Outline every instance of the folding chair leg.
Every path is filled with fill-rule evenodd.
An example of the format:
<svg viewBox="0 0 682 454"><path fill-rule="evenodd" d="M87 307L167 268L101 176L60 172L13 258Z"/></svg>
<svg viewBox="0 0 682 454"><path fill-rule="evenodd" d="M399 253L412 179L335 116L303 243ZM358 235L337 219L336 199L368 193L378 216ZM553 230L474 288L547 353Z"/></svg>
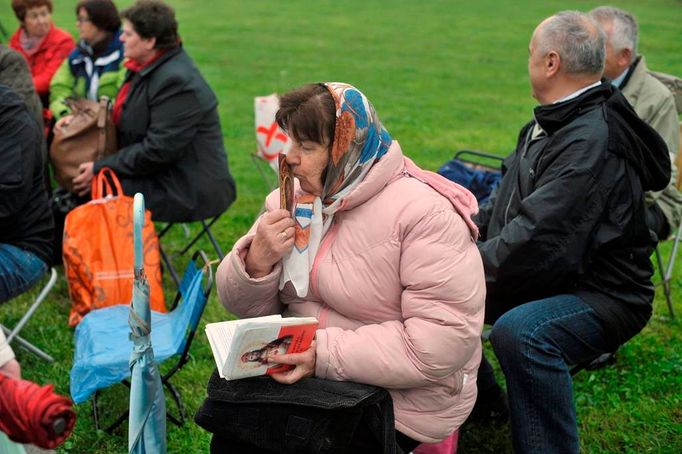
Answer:
<svg viewBox="0 0 682 454"><path fill-rule="evenodd" d="M95 428L98 432L100 429L99 416L98 414L97 399L99 392L100 391L96 391L93 395L91 399L92 404L93 416L93 417Z"/></svg>
<svg viewBox="0 0 682 454"><path fill-rule="evenodd" d="M219 258L222 260L224 257L222 250L210 230L210 227L218 220L220 216L216 216L207 224L205 220L201 220L200 223L202 227L202 231L195 236L190 243L185 246L179 253L179 255L183 255L200 239L203 234L206 234L210 241Z"/></svg>
<svg viewBox="0 0 682 454"><path fill-rule="evenodd" d="M672 304L671 291L671 284L672 280L675 261L680 243L680 240L682 236L682 225L681 223L674 238L674 239L670 255L667 266L665 270L665 274L664 278L667 285L666 297L668 308L670 313L671 319L675 320L675 316Z"/></svg>
<svg viewBox="0 0 682 454"><path fill-rule="evenodd" d="M126 410L113 422L106 428L105 427L104 431L109 434L112 434L114 430L120 426L126 419L128 419L129 414L129 410Z"/></svg>
<svg viewBox="0 0 682 454"><path fill-rule="evenodd" d="M675 318L674 310L672 305L672 301L670 283L669 281L668 281L664 283L664 289L666 301L670 315L671 319L674 320Z"/></svg>
<svg viewBox="0 0 682 454"><path fill-rule="evenodd" d="M97 431L101 430L101 426L97 402L99 394L99 391L95 391L91 399L92 405L93 417L95 428ZM126 410L113 422L108 426L103 431L110 434L128 418L129 414L129 410Z"/></svg>
<svg viewBox="0 0 682 454"><path fill-rule="evenodd" d="M268 190L272 190L277 185L277 181L272 176L268 177L262 167L262 163L263 159L254 154L250 154L253 163L257 169L264 183Z"/></svg>
<svg viewBox="0 0 682 454"><path fill-rule="evenodd" d="M165 252L162 246L159 243L159 251L166 271L170 272L171 277L175 283L176 287L180 287L180 279L170 261L170 259Z"/></svg>
<svg viewBox="0 0 682 454"><path fill-rule="evenodd" d="M184 425L184 422L186 418L186 414L184 406L180 397L179 393L172 383L166 380L163 384L164 384L171 394L172 397L175 402L179 412L179 418L177 418L172 415L167 411L167 417L171 422L180 427Z"/></svg>
<svg viewBox="0 0 682 454"><path fill-rule="evenodd" d="M97 431L101 430L101 426L100 422L97 399L99 395L99 391L95 391L91 399L92 405L93 417L95 428ZM128 418L129 412L130 411L126 410L112 423L106 428L103 430L107 433L110 434Z"/></svg>
<svg viewBox="0 0 682 454"><path fill-rule="evenodd" d="M212 245L217 254L221 261L225 257L217 241L212 233L209 229L209 227L217 220L217 216L207 227L206 223L203 220L201 221L205 231Z"/></svg>
<svg viewBox="0 0 682 454"><path fill-rule="evenodd" d="M53 357L29 342L23 338L16 334L13 334L13 341L14 341L27 350L36 355L43 360L51 363L55 361ZM4 326L1 327L9 339L10 330Z"/></svg>
<svg viewBox="0 0 682 454"><path fill-rule="evenodd" d="M55 269L51 267L50 272L50 277L48 281L43 287L39 294L29 308L16 325L11 330L3 325L2 328L7 335L7 342L10 343L16 341L19 345L38 356L42 359L48 362L54 362L54 358L29 342L25 339L19 336L19 332L22 330L29 320L45 299L54 286L57 280L57 273Z"/></svg>
<svg viewBox="0 0 682 454"><path fill-rule="evenodd" d="M211 243L216 253L221 261L224 257L223 252L218 242L210 229L218 220L221 215L217 215L212 219L208 223L204 220L199 221L201 226L201 231L193 237L191 241L178 252L178 256L184 255L189 249L193 247L198 240L205 234ZM170 273L175 284L179 289L180 283L180 279L177 273L171 263L170 257L166 253L159 242L159 248L162 261L166 270ZM169 230L174 224L169 222L160 232L158 236L160 240ZM185 224L181 225L186 228Z"/></svg>
<svg viewBox="0 0 682 454"><path fill-rule="evenodd" d="M657 246L655 249L655 254L661 279L661 284L663 288L666 301L671 318L671 319L675 320L675 316L672 304L671 293L671 279L668 274L669 272L672 273L672 267L665 268L663 263L662 256ZM677 245L677 238L675 245L674 243L672 254L676 253ZM675 260L674 259L674 255L671 255L671 261Z"/></svg>
<svg viewBox="0 0 682 454"><path fill-rule="evenodd" d="M36 311L47 295L55 285L57 278L57 273L55 269L51 267L51 274L48 283L43 288L28 310L13 329L6 339L9 344L16 335L21 331L35 311Z"/></svg>

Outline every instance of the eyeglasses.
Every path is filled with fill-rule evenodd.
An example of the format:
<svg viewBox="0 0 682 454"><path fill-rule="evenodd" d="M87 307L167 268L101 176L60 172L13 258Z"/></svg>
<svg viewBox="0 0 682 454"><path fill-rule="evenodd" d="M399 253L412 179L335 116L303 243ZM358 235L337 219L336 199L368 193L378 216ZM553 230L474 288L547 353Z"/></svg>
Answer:
<svg viewBox="0 0 682 454"><path fill-rule="evenodd" d="M79 24L90 22L91 22L91 19L87 17L83 17L79 16L78 18L77 16L76 22Z"/></svg>

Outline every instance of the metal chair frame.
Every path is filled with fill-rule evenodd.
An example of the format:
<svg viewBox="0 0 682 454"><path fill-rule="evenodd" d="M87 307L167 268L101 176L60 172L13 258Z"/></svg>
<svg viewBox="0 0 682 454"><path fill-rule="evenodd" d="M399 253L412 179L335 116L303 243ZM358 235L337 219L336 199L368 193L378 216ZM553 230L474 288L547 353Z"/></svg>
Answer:
<svg viewBox="0 0 682 454"><path fill-rule="evenodd" d="M250 153L251 159L268 191L274 190L278 185L278 178L277 173L266 160L255 153ZM268 169L264 169L265 166Z"/></svg>
<svg viewBox="0 0 682 454"><path fill-rule="evenodd" d="M676 257L682 235L682 224L680 224L673 239L672 249L668 258L667 263L664 263L658 244L655 249L655 253L656 261L661 279L661 280L655 284L662 287L671 319L675 320L675 315L672 303L672 291L671 287L674 267Z"/></svg>
<svg viewBox="0 0 682 454"><path fill-rule="evenodd" d="M218 242L210 229L219 219L223 214L219 214L208 221L204 220L197 221L201 225L201 229L191 240L188 244L183 247L177 255L182 256L205 234L209 240L220 261L224 258L224 254ZM176 223L167 223L161 230L158 235L159 241L159 250L165 269L167 269L176 285L178 288L181 280L171 262L171 257L165 251L161 244L161 240ZM185 223L181 223L186 233L188 233Z"/></svg>
<svg viewBox="0 0 682 454"><path fill-rule="evenodd" d="M496 171L500 172L500 167L505 158L491 153L475 150L464 149L457 151L452 158L475 167L484 168L485 170ZM493 162L498 165L491 165L479 160L481 159L494 161Z"/></svg>
<svg viewBox="0 0 682 454"><path fill-rule="evenodd" d="M58 275L56 270L53 266L50 270L50 276L48 281L42 288L40 292L26 312L15 326L11 329L1 324L0 326L7 336L7 343L14 341L24 348L47 362L54 362L54 358L19 335L19 333L28 322L31 317L43 302L56 283Z"/></svg>
<svg viewBox="0 0 682 454"><path fill-rule="evenodd" d="M184 348L177 361L166 373L161 376L161 382L164 387L170 394L178 409L178 417L167 412L167 419L174 424L179 427L183 426L187 416L186 410L179 393L177 389L170 380L178 370L180 370L189 360L189 351L198 328L199 323L197 320L197 325L189 327ZM203 251L196 251L191 259L195 261L200 256L207 271L203 294L206 299L206 305L214 283L214 278L211 263L206 255ZM91 399L95 426L97 430L101 430L101 424L97 399L101 391L96 391ZM103 430L110 434L128 418L129 410L126 410ZM182 297L179 289L175 296L171 309L171 311L176 308ZM130 381L126 379L120 382L130 389ZM205 304L202 310L202 315L205 308Z"/></svg>

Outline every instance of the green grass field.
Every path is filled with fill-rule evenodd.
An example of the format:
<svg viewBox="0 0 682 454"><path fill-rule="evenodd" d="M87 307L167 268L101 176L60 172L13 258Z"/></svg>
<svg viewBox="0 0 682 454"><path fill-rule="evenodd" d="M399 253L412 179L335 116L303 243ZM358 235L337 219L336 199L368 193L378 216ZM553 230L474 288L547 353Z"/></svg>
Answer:
<svg viewBox="0 0 682 454"><path fill-rule="evenodd" d="M170 2L176 9L184 45L218 95L224 136L232 172L238 183L238 199L214 229L225 251L251 226L268 190L249 157L255 147L253 96L285 91L308 82L335 80L353 83L369 97L387 129L417 163L433 171L458 149L471 148L506 154L513 148L519 128L530 118L533 105L527 75L527 46L534 27L544 18L562 9L588 10L600 4L595 1L520 0L436 1L287 1L200 1L178 0ZM574 380L583 452L682 453L682 337L679 321L670 321L661 292L655 300L655 315L643 332L620 350L616 364L604 370L580 373ZM58 285L22 334L54 355L57 362L49 365L15 347L26 378L41 383L54 383L58 392L68 395L73 332L67 325L69 302L63 272ZM612 1L637 15L641 31L640 48L650 68L682 76L682 1L676 0ZM192 347L192 360L176 376L176 383L192 415L205 396L205 385L214 365L202 324L229 318L213 293L203 318L199 334ZM95 431L89 403L78 406L78 423L72 436L58 451L80 453L119 453L127 450L127 424L111 435ZM465 428L461 441L461 452L510 452L509 427L489 425ZM209 435L191 421L181 428L168 425L168 444L170 453L208 452ZM110 419L127 406L126 388L116 387L103 393L104 419ZM75 33L74 0L55 2L54 22ZM28 295L0 307L0 322L14 325L29 302ZM681 260L673 283L676 311L682 317ZM0 20L12 32L16 25L8 0L0 8ZM184 239L179 229L165 244L177 248Z"/></svg>

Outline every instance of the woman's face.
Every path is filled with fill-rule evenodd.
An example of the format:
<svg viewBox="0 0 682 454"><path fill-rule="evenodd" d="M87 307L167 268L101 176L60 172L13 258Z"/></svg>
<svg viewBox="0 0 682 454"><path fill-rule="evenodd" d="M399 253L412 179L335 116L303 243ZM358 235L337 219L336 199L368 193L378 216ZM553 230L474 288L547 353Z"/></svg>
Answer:
<svg viewBox="0 0 682 454"><path fill-rule="evenodd" d="M324 185L324 177L329 159L329 149L328 145L306 140L299 142L292 138L292 144L286 156L286 160L291 166L293 175L298 178L301 186L301 189L310 194L321 196Z"/></svg>
<svg viewBox="0 0 682 454"><path fill-rule="evenodd" d="M29 37L42 38L49 32L51 25L51 14L48 7L45 5L28 9L24 18L23 26Z"/></svg>
<svg viewBox="0 0 682 454"><path fill-rule="evenodd" d="M76 24L79 31L79 38L91 45L95 44L104 38L105 32L93 24L85 8L81 8L78 12L77 17Z"/></svg>
<svg viewBox="0 0 682 454"><path fill-rule="evenodd" d="M135 30L132 24L128 20L123 20L122 32L120 38L124 45L124 56L133 60L143 63L151 59L155 54L155 38L148 39L142 38Z"/></svg>

